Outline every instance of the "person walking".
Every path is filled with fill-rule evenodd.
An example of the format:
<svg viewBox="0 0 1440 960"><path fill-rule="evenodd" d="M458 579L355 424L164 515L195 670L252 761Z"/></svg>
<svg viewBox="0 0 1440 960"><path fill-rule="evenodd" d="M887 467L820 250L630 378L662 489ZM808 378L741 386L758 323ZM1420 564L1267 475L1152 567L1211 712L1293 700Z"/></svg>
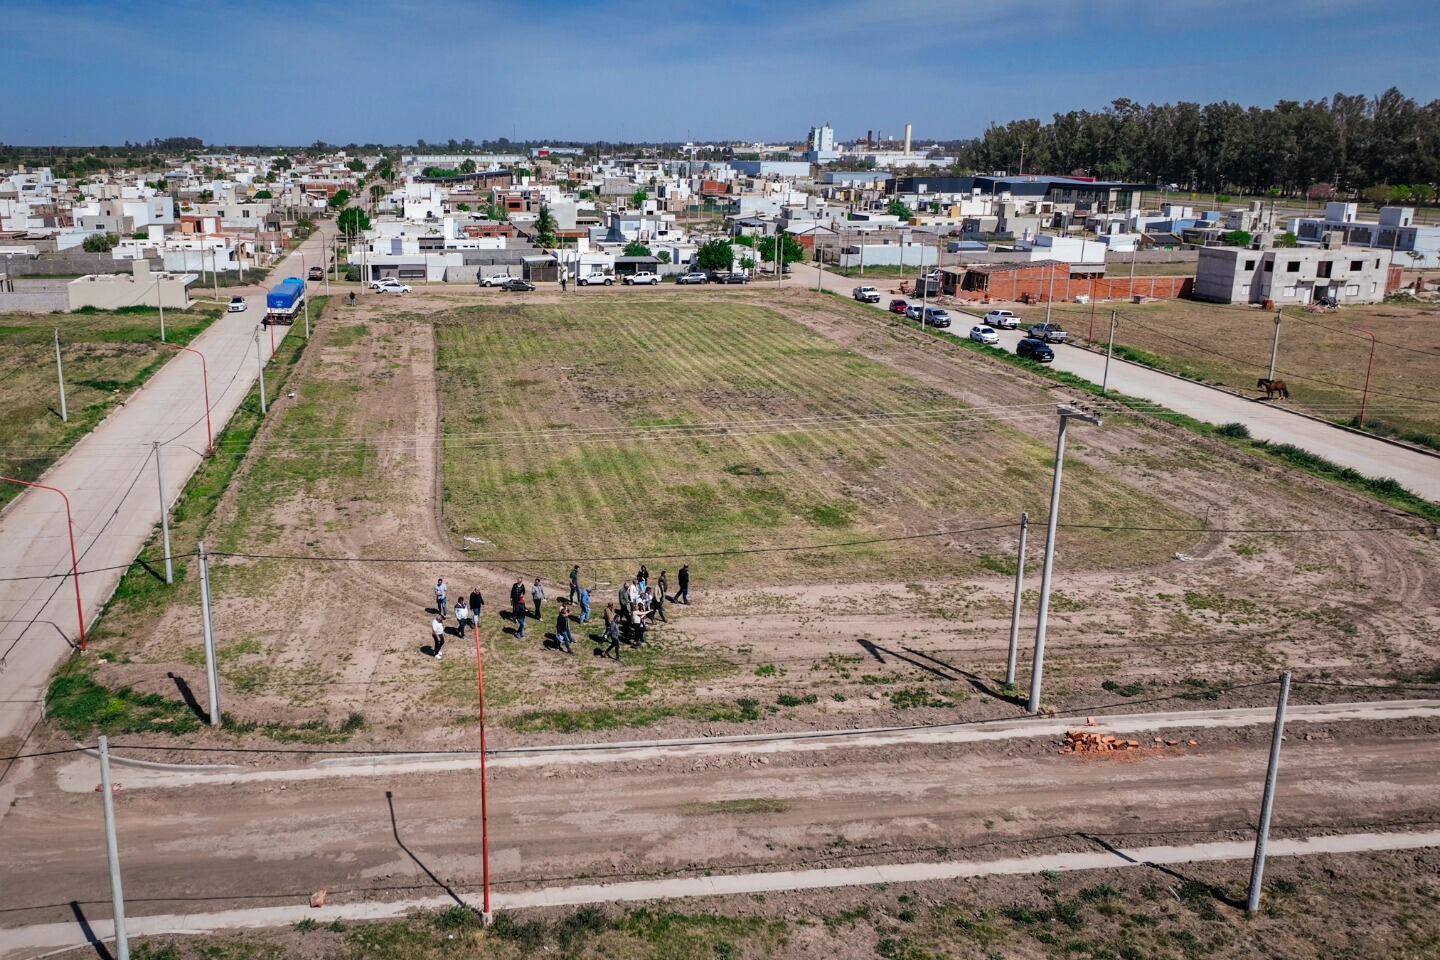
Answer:
<svg viewBox="0 0 1440 960"><path fill-rule="evenodd" d="M462 640L466 637L466 629L470 622L470 610L463 595L457 599L454 611L455 617L457 621L457 637Z"/></svg>
<svg viewBox="0 0 1440 960"><path fill-rule="evenodd" d="M479 621L485 602L484 598L477 583L472 589L469 594L468 601L472 620L478 632Z"/></svg>
<svg viewBox="0 0 1440 960"><path fill-rule="evenodd" d="M531 595L534 605L534 616L537 621L541 619L542 615L542 604L547 595L540 579L537 577L531 590Z"/></svg>
<svg viewBox="0 0 1440 960"><path fill-rule="evenodd" d="M444 632L445 628L443 623L437 615L432 620L431 626L433 639L433 655L435 660L439 661L443 659Z"/></svg>
<svg viewBox="0 0 1440 960"><path fill-rule="evenodd" d="M582 586L579 592L579 597L580 611L579 622L582 626L588 622L590 614L591 596L589 589Z"/></svg>
<svg viewBox="0 0 1440 960"><path fill-rule="evenodd" d="M580 589L580 569L579 564L572 566L569 576L569 602L573 603L578 600Z"/></svg>
<svg viewBox="0 0 1440 960"><path fill-rule="evenodd" d="M649 575L648 566L642 564L637 574L636 579L638 590L642 595L648 587L649 581Z"/></svg>
<svg viewBox="0 0 1440 960"><path fill-rule="evenodd" d="M568 603L562 602L559 607L555 629L557 644L568 654L573 655L573 639L570 628Z"/></svg>
<svg viewBox="0 0 1440 960"><path fill-rule="evenodd" d="M631 581L627 580L620 588L617 596L618 608L621 614L628 616L630 608L630 593Z"/></svg>
<svg viewBox="0 0 1440 960"><path fill-rule="evenodd" d="M604 613L604 636L608 644L607 648L602 652L602 656L608 657L613 653L615 659L619 662L621 658L620 653L620 621L613 604L607 604Z"/></svg>
<svg viewBox="0 0 1440 960"><path fill-rule="evenodd" d="M663 602L667 602L671 599L668 591L669 585L667 571L662 570L658 580L658 585L660 597Z"/></svg>
<svg viewBox="0 0 1440 960"><path fill-rule="evenodd" d="M668 623L668 618L665 613L664 608L664 604L666 600L663 589L658 590L652 590L649 595L650 603L650 616L652 620Z"/></svg>
<svg viewBox="0 0 1440 960"><path fill-rule="evenodd" d="M522 579L518 577L511 588L510 594L512 615L516 625L515 632L516 639L523 638L527 616L526 605L526 589Z"/></svg>
<svg viewBox="0 0 1440 960"><path fill-rule="evenodd" d="M689 576L688 563L679 569L677 577L678 583L678 590L676 596L676 601L689 606L688 594L689 590Z"/></svg>
<svg viewBox="0 0 1440 960"><path fill-rule="evenodd" d="M438 616L443 619L447 616L447 607L448 587L443 578L439 578L435 586L435 597Z"/></svg>

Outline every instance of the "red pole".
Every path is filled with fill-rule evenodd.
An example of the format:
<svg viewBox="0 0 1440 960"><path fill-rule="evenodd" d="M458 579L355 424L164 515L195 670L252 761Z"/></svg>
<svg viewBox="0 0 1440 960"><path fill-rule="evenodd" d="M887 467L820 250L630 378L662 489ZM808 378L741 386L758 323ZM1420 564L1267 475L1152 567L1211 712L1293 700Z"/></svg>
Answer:
<svg viewBox="0 0 1440 960"><path fill-rule="evenodd" d="M1362 404L1357 425L1363 428L1368 402L1368 391L1370 383L1373 360L1376 344L1376 338L1372 332L1362 330L1372 341L1367 364L1365 380L1362 396Z"/></svg>
<svg viewBox="0 0 1440 960"><path fill-rule="evenodd" d="M488 778L484 703L483 652L478 621L478 617L475 623L475 642L477 657L477 679L479 710L481 793L483 912L484 920L488 924L492 915L490 889L490 873L488 823Z"/></svg>
<svg viewBox="0 0 1440 960"><path fill-rule="evenodd" d="M207 430L207 455L213 455L215 451L211 419L211 408L208 395L208 365L203 354L196 349L186 346L177 346L176 349L193 353L200 358L202 365L202 380Z"/></svg>
<svg viewBox="0 0 1440 960"><path fill-rule="evenodd" d="M19 485L52 491L60 495L64 501L67 515L67 524L72 562L72 579L74 583L75 599L80 640L80 648L82 653L87 650L87 643L84 617L78 578L78 557L75 543L72 512L68 495L58 488L38 483L30 482L7 477L0 477L0 481L11 482Z"/></svg>

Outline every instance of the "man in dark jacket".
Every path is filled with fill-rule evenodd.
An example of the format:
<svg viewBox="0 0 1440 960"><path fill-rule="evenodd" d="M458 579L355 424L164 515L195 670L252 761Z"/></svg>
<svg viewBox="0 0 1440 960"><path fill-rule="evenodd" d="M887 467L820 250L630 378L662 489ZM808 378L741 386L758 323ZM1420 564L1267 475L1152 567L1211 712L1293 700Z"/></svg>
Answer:
<svg viewBox="0 0 1440 960"><path fill-rule="evenodd" d="M572 604L578 601L580 592L580 569L579 564L572 566L569 576L569 600Z"/></svg>
<svg viewBox="0 0 1440 960"><path fill-rule="evenodd" d="M688 605L689 575L688 565L682 565L678 572L678 590L676 596L676 600L683 604Z"/></svg>
<svg viewBox="0 0 1440 960"><path fill-rule="evenodd" d="M555 628L556 639L559 646L568 654L573 654L572 644L573 640L569 623L569 609L567 604L562 602L560 605Z"/></svg>
<svg viewBox="0 0 1440 960"><path fill-rule="evenodd" d="M513 617L516 624L516 637L521 639L524 635L525 623L527 618L526 599L526 588L522 578L517 578L510 590L510 597Z"/></svg>
<svg viewBox="0 0 1440 960"><path fill-rule="evenodd" d="M477 583L471 590L468 597L468 602L470 610L470 614L477 636L479 631L479 623L480 617L485 601Z"/></svg>

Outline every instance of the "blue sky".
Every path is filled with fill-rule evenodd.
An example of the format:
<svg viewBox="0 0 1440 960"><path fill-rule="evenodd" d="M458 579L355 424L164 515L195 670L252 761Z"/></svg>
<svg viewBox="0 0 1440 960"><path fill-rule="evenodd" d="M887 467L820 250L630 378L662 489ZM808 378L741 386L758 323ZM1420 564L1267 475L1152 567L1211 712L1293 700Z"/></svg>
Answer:
<svg viewBox="0 0 1440 960"><path fill-rule="evenodd" d="M523 139L801 139L810 125L829 120L842 140L874 131L896 135L910 121L918 139L975 135L990 122L1104 105L1118 96L1145 102L1229 99L1245 104L1325 97L1334 92L1376 94L1393 84L1422 102L1440 97L1440 2L1329 0L1194 0L1190 2L1029 0L784 0L663 3L656 0L123 0L0 0L6 62L0 141L22 144L117 143L160 136L199 136L211 143L405 142L506 136Z"/></svg>

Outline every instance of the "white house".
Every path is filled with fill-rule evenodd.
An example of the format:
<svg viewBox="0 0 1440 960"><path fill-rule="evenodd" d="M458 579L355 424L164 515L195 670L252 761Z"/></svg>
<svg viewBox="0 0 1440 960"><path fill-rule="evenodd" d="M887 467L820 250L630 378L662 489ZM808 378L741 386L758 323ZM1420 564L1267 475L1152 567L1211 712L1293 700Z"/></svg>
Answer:
<svg viewBox="0 0 1440 960"><path fill-rule="evenodd" d="M1427 269L1440 267L1440 227L1415 225L1413 207L1384 207L1379 211L1379 221L1362 221L1357 217L1358 205L1354 203L1329 202L1323 217L1293 219L1291 229L1303 245L1321 244L1327 232L1335 231L1342 235L1345 243L1356 246L1394 251L1394 264L1411 269Z"/></svg>

